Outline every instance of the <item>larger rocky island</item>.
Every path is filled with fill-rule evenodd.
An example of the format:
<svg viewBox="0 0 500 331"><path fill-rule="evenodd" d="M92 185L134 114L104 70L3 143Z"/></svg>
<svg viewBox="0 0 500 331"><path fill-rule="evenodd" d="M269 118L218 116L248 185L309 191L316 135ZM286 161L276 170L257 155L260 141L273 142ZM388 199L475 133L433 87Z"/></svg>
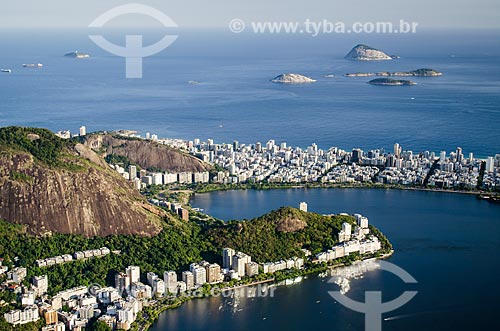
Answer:
<svg viewBox="0 0 500 331"><path fill-rule="evenodd" d="M357 44L344 58L348 60L359 61L370 61L387 60L391 60L394 58L399 58L396 56L391 56L380 50L363 44Z"/></svg>

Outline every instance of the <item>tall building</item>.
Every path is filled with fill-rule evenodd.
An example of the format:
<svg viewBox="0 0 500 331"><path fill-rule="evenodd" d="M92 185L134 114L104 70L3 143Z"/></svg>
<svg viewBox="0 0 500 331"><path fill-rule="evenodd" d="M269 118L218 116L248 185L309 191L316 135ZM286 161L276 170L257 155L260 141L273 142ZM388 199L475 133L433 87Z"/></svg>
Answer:
<svg viewBox="0 0 500 331"><path fill-rule="evenodd" d="M258 153L262 152L262 146L261 142L257 142L255 145L255 149Z"/></svg>
<svg viewBox="0 0 500 331"><path fill-rule="evenodd" d="M302 211L307 212L308 210L308 206L306 202L300 202L299 205L299 209Z"/></svg>
<svg viewBox="0 0 500 331"><path fill-rule="evenodd" d="M47 292L48 288L48 279L47 275L44 275L40 276L35 276L33 279L33 286L35 287L35 291L37 295L41 295Z"/></svg>
<svg viewBox="0 0 500 331"><path fill-rule="evenodd" d="M352 228L350 224L345 222L342 225L342 229L339 233L339 242L349 241L351 237Z"/></svg>
<svg viewBox="0 0 500 331"><path fill-rule="evenodd" d="M494 158L492 157L488 157L486 161L486 165L485 172L494 172Z"/></svg>
<svg viewBox="0 0 500 331"><path fill-rule="evenodd" d="M214 283L219 281L220 279L221 269L219 265L215 263L213 263L206 267L207 275L207 282L210 283Z"/></svg>
<svg viewBox="0 0 500 331"><path fill-rule="evenodd" d="M356 148L352 150L352 154L351 161L353 163L359 163L361 161L362 157L362 150L358 148Z"/></svg>
<svg viewBox="0 0 500 331"><path fill-rule="evenodd" d="M258 274L259 272L259 267L258 263L254 262L250 262L245 265L245 274L249 277L251 277Z"/></svg>
<svg viewBox="0 0 500 331"><path fill-rule="evenodd" d="M86 134L86 128L85 126L81 126L79 129L79 135L81 136L85 136Z"/></svg>
<svg viewBox="0 0 500 331"><path fill-rule="evenodd" d="M130 280L130 283L139 282L140 278L140 268L137 266L130 266L126 268L126 273L128 276Z"/></svg>
<svg viewBox="0 0 500 331"><path fill-rule="evenodd" d="M234 256L233 259L233 263L232 268L238 273L239 277L241 277L245 276L245 266L246 264L251 262L251 258L250 256L246 254L241 252L237 252Z"/></svg>
<svg viewBox="0 0 500 331"><path fill-rule="evenodd" d="M223 258L223 268L227 269L231 269L232 267L233 261L233 257L235 254L235 250L231 248L224 248L222 252Z"/></svg>
<svg viewBox="0 0 500 331"><path fill-rule="evenodd" d="M456 154L457 162L461 163L463 159L462 147L461 149L461 147L457 147Z"/></svg>
<svg viewBox="0 0 500 331"><path fill-rule="evenodd" d="M402 150L401 146L397 143L395 143L394 146L393 152L396 157L399 157L401 154Z"/></svg>
<svg viewBox="0 0 500 331"><path fill-rule="evenodd" d="M440 162L444 162L446 159L446 151L441 151L440 154Z"/></svg>
<svg viewBox="0 0 500 331"><path fill-rule="evenodd" d="M129 179L131 180L135 180L133 179L137 178L137 167L134 165L130 165L129 168Z"/></svg>
<svg viewBox="0 0 500 331"><path fill-rule="evenodd" d="M182 274L182 281L186 283L186 286L187 290L190 290L194 288L194 276L192 272L188 271L183 271Z"/></svg>
<svg viewBox="0 0 500 331"><path fill-rule="evenodd" d="M118 291L120 294L125 292L125 291L129 289L131 282L130 284L130 279L128 275L125 273L117 273L115 276L115 287Z"/></svg>
<svg viewBox="0 0 500 331"><path fill-rule="evenodd" d="M193 269L194 284L197 285L201 285L205 284L207 279L206 274L206 270L204 267L198 266Z"/></svg>
<svg viewBox="0 0 500 331"><path fill-rule="evenodd" d="M170 293L175 295L177 294L177 290L178 282L177 275L175 271L165 271L164 276L165 290Z"/></svg>

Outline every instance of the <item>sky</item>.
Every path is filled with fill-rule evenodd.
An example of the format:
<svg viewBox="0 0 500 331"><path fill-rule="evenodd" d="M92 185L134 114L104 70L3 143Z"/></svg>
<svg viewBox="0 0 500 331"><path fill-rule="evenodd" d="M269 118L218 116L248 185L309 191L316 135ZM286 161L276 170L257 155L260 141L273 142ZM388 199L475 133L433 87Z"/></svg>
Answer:
<svg viewBox="0 0 500 331"><path fill-rule="evenodd" d="M500 28L500 0L342 0L195 0L34 0L3 0L0 5L1 11L0 28L84 28L99 15L116 6L135 2L152 6L162 11L175 21L181 28L206 27L226 27L232 19L237 18L247 21L287 21L321 20L325 19L335 22L344 22L350 24L354 22L373 22L384 21L397 22L401 19L419 23L419 28L448 28L463 29ZM135 15L127 15L112 21L115 26L138 26L155 27L151 19L139 18Z"/></svg>

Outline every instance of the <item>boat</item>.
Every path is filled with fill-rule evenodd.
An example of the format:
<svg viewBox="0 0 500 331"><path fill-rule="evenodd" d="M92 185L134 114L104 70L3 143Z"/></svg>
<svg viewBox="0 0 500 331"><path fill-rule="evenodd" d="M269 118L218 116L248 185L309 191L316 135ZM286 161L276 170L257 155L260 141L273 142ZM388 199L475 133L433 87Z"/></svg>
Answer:
<svg viewBox="0 0 500 331"><path fill-rule="evenodd" d="M39 68L43 67L43 64L39 63L35 64L25 64L21 65L24 67L31 68Z"/></svg>
<svg viewBox="0 0 500 331"><path fill-rule="evenodd" d="M0 69L0 72L6 73L10 73L13 71L10 69Z"/></svg>
<svg viewBox="0 0 500 331"><path fill-rule="evenodd" d="M75 52L71 52L64 55L65 57L69 57L78 59L89 58L90 56L90 54L85 53L81 53L77 51L73 51Z"/></svg>

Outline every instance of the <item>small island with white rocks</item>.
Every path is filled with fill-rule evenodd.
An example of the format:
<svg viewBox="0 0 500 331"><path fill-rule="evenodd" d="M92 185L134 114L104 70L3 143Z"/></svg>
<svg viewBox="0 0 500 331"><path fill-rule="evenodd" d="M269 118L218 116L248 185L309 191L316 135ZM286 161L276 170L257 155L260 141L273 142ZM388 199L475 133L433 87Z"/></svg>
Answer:
<svg viewBox="0 0 500 331"><path fill-rule="evenodd" d="M347 73L343 75L346 77L358 77L381 76L385 76L383 77L391 76L422 77L435 77L443 75L443 73L433 69L425 68L424 68L414 70L410 71L390 72L376 72L366 73L362 72L354 73Z"/></svg>
<svg viewBox="0 0 500 331"><path fill-rule="evenodd" d="M355 61L370 61L387 60L391 60L395 58L400 58L397 56L391 56L382 51L372 47L362 44L357 44L345 57L345 59Z"/></svg>
<svg viewBox="0 0 500 331"><path fill-rule="evenodd" d="M63 56L68 57L78 59L90 58L90 54L85 53L81 53L77 51L72 52L68 53L67 53Z"/></svg>
<svg viewBox="0 0 500 331"><path fill-rule="evenodd" d="M291 73L287 73L277 76L270 81L276 83L293 84L295 84L312 83L317 81L313 79L299 74Z"/></svg>
<svg viewBox="0 0 500 331"><path fill-rule="evenodd" d="M409 80L398 80L387 78L379 78L371 80L367 83L373 85L392 86L406 86L414 85L418 84L414 82Z"/></svg>

